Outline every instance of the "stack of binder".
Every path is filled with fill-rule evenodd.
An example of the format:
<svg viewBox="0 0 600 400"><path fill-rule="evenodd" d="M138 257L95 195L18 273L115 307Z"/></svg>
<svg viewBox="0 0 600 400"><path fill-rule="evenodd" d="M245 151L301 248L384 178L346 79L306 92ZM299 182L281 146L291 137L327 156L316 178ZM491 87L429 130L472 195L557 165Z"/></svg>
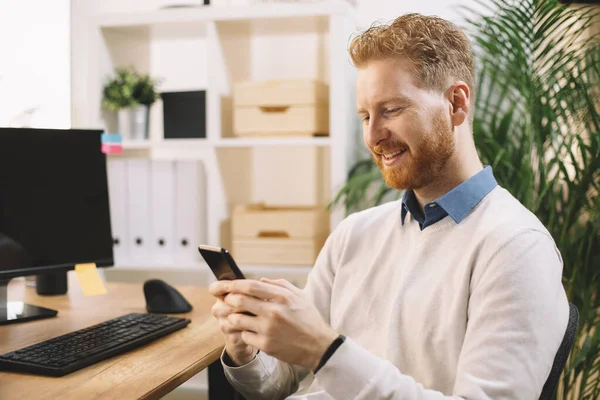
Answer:
<svg viewBox="0 0 600 400"><path fill-rule="evenodd" d="M206 241L206 205L204 168L201 162L190 160L179 160L175 161L128 158L109 159L108 166L108 173L115 265L125 265L139 267L148 267L164 265L178 265L193 264L201 261L197 249L197 245Z"/></svg>

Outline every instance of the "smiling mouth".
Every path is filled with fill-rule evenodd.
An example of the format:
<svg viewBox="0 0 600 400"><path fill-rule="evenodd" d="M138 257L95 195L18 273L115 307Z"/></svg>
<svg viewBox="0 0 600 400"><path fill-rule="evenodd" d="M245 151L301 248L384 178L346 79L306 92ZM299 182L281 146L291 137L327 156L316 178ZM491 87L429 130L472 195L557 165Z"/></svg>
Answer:
<svg viewBox="0 0 600 400"><path fill-rule="evenodd" d="M393 158L406 152L406 149L403 148L396 151L387 153L380 153L380 157L381 155L383 158L388 160L393 159Z"/></svg>

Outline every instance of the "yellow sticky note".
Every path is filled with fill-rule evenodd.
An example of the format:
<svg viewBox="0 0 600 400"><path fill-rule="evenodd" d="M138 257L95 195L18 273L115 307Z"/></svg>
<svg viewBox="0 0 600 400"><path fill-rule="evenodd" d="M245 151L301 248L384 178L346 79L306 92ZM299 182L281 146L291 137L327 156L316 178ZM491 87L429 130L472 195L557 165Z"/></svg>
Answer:
<svg viewBox="0 0 600 400"><path fill-rule="evenodd" d="M106 288L99 274L95 263L90 263L86 264L79 264L75 265L75 269L80 285L82 288L84 295L88 296L92 296L106 294L107 292Z"/></svg>

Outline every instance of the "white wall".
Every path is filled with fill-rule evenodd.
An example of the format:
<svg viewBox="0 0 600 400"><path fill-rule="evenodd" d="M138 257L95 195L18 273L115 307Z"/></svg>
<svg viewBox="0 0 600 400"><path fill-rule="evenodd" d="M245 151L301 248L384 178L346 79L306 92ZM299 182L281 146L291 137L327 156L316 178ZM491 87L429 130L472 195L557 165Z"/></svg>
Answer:
<svg viewBox="0 0 600 400"><path fill-rule="evenodd" d="M491 0L358 0L358 5L357 9L361 26L366 28L375 22L384 23L390 22L397 17L406 13L420 13L426 15L434 15L449 20L462 28L467 25L464 19L464 15L469 13L464 9L467 8L489 15L491 12Z"/></svg>
<svg viewBox="0 0 600 400"><path fill-rule="evenodd" d="M24 126L54 128L70 128L70 0L1 0L0 5L0 126Z"/></svg>
<svg viewBox="0 0 600 400"><path fill-rule="evenodd" d="M473 5L476 0L358 0L358 12L362 26L370 26L374 21L384 22L388 22L404 13L415 12L427 15L436 15L450 20L457 23L460 19L457 10L457 4L466 4Z"/></svg>

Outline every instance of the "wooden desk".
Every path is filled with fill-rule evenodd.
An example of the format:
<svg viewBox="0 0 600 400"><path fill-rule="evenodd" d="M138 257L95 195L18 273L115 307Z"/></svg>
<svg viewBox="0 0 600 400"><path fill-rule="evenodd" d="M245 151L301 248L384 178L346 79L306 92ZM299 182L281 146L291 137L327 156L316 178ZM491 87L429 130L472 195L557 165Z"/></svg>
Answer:
<svg viewBox="0 0 600 400"><path fill-rule="evenodd" d="M103 361L60 378L14 373L0 372L0 399L52 399L154 399L162 397L218 359L224 344L223 337L210 311L214 301L205 288L193 287L177 287L194 308L190 313L173 315L190 318L192 322L185 328L125 354ZM109 283L107 295L88 297L84 296L71 270L69 274L69 293L62 296L38 296L33 287L25 287L23 278L10 281L8 293L9 302L22 300L27 303L59 310L57 317L21 323L0 326L0 354L107 320L131 312L146 313L142 284Z"/></svg>

